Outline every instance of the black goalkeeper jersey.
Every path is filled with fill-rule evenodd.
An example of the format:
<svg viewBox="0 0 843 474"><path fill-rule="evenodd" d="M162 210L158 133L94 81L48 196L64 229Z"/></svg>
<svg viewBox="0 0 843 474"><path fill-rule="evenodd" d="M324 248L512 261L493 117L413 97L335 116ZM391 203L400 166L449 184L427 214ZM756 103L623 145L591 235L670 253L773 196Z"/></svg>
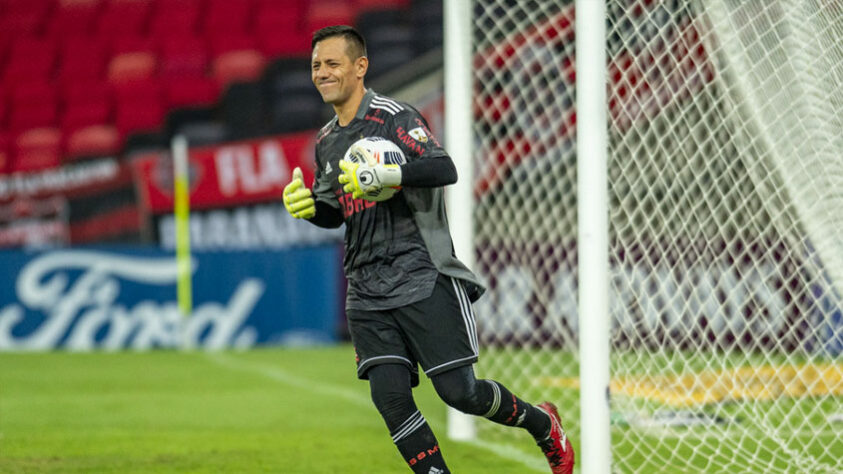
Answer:
<svg viewBox="0 0 843 474"><path fill-rule="evenodd" d="M344 268L348 283L346 308L363 310L385 310L417 302L431 295L439 272L463 280L472 302L484 291L476 278L455 256L445 213L442 188L419 188L405 187L388 201L374 202L352 198L350 193L345 193L338 181L341 170L338 163L352 143L364 137L383 137L396 143L403 151L408 162L448 155L430 131L426 120L412 106L367 90L354 119L345 127L339 127L336 116L318 132L315 150L316 169L313 190L317 201L325 203L341 212L346 226Z"/></svg>

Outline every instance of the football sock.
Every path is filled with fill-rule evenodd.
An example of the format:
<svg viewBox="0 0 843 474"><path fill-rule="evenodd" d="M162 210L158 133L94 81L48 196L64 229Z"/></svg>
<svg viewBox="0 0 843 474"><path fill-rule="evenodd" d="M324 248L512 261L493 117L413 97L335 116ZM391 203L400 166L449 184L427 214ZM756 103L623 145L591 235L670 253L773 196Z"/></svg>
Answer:
<svg viewBox="0 0 843 474"><path fill-rule="evenodd" d="M414 472L426 474L442 474L449 473L434 434L415 404L412 396L409 369L402 364L385 364L373 367L368 373L372 399L386 424L394 443L405 460Z"/></svg>
<svg viewBox="0 0 843 474"><path fill-rule="evenodd" d="M433 473L440 474L450 473L446 465L434 434L422 415L418 411L409 418L394 432L390 433L397 448L414 473L429 474Z"/></svg>
<svg viewBox="0 0 843 474"><path fill-rule="evenodd" d="M497 423L509 426L519 426L526 429L535 439L540 440L548 436L551 428L551 422L549 416L543 411L517 397L501 384L491 380L481 380L490 388L492 403L489 409L483 416Z"/></svg>
<svg viewBox="0 0 843 474"><path fill-rule="evenodd" d="M461 366L431 377L434 387L441 398L450 406L466 413L485 417L497 423L509 426L518 426L524 428L538 440L545 438L550 431L551 423L549 416L539 409L515 396L505 387L497 381L476 379L472 366Z"/></svg>

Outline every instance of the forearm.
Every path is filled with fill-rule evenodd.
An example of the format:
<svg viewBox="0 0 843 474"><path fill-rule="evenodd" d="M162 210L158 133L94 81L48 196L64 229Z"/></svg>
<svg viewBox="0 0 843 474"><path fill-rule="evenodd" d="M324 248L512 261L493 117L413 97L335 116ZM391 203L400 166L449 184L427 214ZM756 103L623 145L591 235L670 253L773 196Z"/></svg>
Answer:
<svg viewBox="0 0 843 474"><path fill-rule="evenodd" d="M316 212L314 217L308 219L308 221L322 228L337 228L341 226L344 221L342 214L339 210L326 203L317 200L315 203Z"/></svg>
<svg viewBox="0 0 843 474"><path fill-rule="evenodd" d="M438 187L453 184L457 181L457 174L456 169L450 157L446 155L437 157L421 159L401 165L401 186L414 187Z"/></svg>

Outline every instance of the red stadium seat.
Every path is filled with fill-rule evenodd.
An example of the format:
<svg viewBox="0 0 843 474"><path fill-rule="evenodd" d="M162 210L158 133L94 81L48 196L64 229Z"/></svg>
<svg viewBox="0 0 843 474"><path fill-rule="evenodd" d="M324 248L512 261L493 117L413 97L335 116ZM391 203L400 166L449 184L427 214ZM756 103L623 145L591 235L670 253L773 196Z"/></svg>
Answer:
<svg viewBox="0 0 843 474"><path fill-rule="evenodd" d="M157 130L161 128L166 112L165 108L161 102L148 102L146 103L131 104L121 103L117 104L115 124L121 139L134 132L145 132Z"/></svg>
<svg viewBox="0 0 843 474"><path fill-rule="evenodd" d="M53 73L57 53L55 41L49 38L42 38L23 36L14 39L11 45L9 59L4 74L4 80L15 82L27 81L37 78L47 79Z"/></svg>
<svg viewBox="0 0 843 474"><path fill-rule="evenodd" d="M269 29L267 30L257 31L260 50L268 57L280 57L309 56L310 52L311 35L305 33L299 30L284 31Z"/></svg>
<svg viewBox="0 0 843 474"><path fill-rule="evenodd" d="M55 103L58 95L53 83L46 80L25 82L16 85L11 91L10 98L10 103L16 108L43 104L44 103Z"/></svg>
<svg viewBox="0 0 843 474"><path fill-rule="evenodd" d="M8 32L17 35L30 35L42 33L45 24L49 17L50 10L53 6L51 0L6 0L1 4L4 13L0 19L0 30Z"/></svg>
<svg viewBox="0 0 843 474"><path fill-rule="evenodd" d="M52 127L30 129L18 135L15 144L16 152L12 164L12 171L34 171L59 166L62 149L62 134L59 129Z"/></svg>
<svg viewBox="0 0 843 474"><path fill-rule="evenodd" d="M67 139L65 152L66 159L72 160L84 157L115 155L119 152L120 141L119 134L115 126L108 124L97 124L81 128L71 133Z"/></svg>
<svg viewBox="0 0 843 474"><path fill-rule="evenodd" d="M62 42L59 62L58 77L61 82L81 80L95 80L104 76L106 60L106 51L103 42L87 37L68 37Z"/></svg>
<svg viewBox="0 0 843 474"><path fill-rule="evenodd" d="M266 64L263 54L255 50L245 50L243 51L235 51L223 54L214 59L212 67L213 75L219 84L223 86L235 81L253 81L258 79L261 75Z"/></svg>
<svg viewBox="0 0 843 474"><path fill-rule="evenodd" d="M54 127L57 122L57 107L55 102L47 102L36 104L29 104L13 108L10 113L9 128L13 133L18 133L22 130L33 128L50 127Z"/></svg>
<svg viewBox="0 0 843 474"><path fill-rule="evenodd" d="M161 81L154 79L131 81L115 84L115 124L121 137L125 137L126 134L137 131L146 131L158 129L162 123L166 112L164 102L163 87Z"/></svg>
<svg viewBox="0 0 843 474"><path fill-rule="evenodd" d="M145 52L134 52L120 54L112 58L109 64L107 75L110 82L123 82L140 80L149 78L155 75L157 68L157 58L153 53Z"/></svg>
<svg viewBox="0 0 843 474"><path fill-rule="evenodd" d="M116 103L127 103L148 101L155 102L160 102L163 98L163 86L162 81L156 78L149 78L145 79L113 83L113 96Z"/></svg>
<svg viewBox="0 0 843 474"><path fill-rule="evenodd" d="M220 34L238 34L246 32L250 29L253 15L253 5L251 1L247 0L236 1L224 0L211 0L208 3L208 9L203 22L202 29L208 36Z"/></svg>
<svg viewBox="0 0 843 474"><path fill-rule="evenodd" d="M69 35L85 35L90 31L94 29L100 9L100 3L96 1L82 1L78 0L74 2L60 2L57 6L47 25L47 34L54 37L65 38Z"/></svg>
<svg viewBox="0 0 843 474"><path fill-rule="evenodd" d="M219 97L220 91L220 85L214 79L203 77L180 77L169 79L165 84L165 101L168 107L173 108L192 106L201 106L210 105L216 102Z"/></svg>
<svg viewBox="0 0 843 474"><path fill-rule="evenodd" d="M146 32L150 15L152 0L123 0L117 1L113 0L106 3L105 8L98 20L97 31L100 36L110 36L132 34L142 34Z"/></svg>
<svg viewBox="0 0 843 474"><path fill-rule="evenodd" d="M162 41L161 53L159 65L159 74L164 78L189 76L190 77L203 76L208 72L209 60L207 49L203 39L193 36L171 36Z"/></svg>
<svg viewBox="0 0 843 474"><path fill-rule="evenodd" d="M125 35L119 35L112 38L108 37L101 37L97 39L109 45L111 54L115 56L119 54L134 52L144 52L157 54L157 44L155 38L149 36L134 34L127 34Z"/></svg>
<svg viewBox="0 0 843 474"><path fill-rule="evenodd" d="M77 80L70 80L65 83L61 91L61 97L65 104L72 103L82 103L104 101L111 103L112 99L112 86L102 79L79 79Z"/></svg>
<svg viewBox="0 0 843 474"><path fill-rule="evenodd" d="M67 104L62 113L61 122L62 129L67 133L71 133L79 129L92 125L107 123L112 122L112 110L111 103L106 101L93 101Z"/></svg>
<svg viewBox="0 0 843 474"><path fill-rule="evenodd" d="M225 33L221 34L216 34L209 37L210 51L212 57L215 58L223 54L235 51L257 50L258 46L257 41L252 33Z"/></svg>
<svg viewBox="0 0 843 474"><path fill-rule="evenodd" d="M310 41L312 32L307 30L308 26L302 14L291 15L286 11L268 2L261 5L256 20L255 29L261 50L265 54L270 57L285 56L295 56L310 53Z"/></svg>
<svg viewBox="0 0 843 474"><path fill-rule="evenodd" d="M333 25L342 24L349 25L353 24L356 11L354 7L347 2L343 1L320 1L311 3L306 14L306 31L313 32L324 27Z"/></svg>
<svg viewBox="0 0 843 474"><path fill-rule="evenodd" d="M156 12L151 21L149 27L150 35L154 36L180 34L193 34L198 30L199 18L199 9L197 5L196 7L186 7L183 9L168 9ZM185 2L181 0L173 5ZM167 1L164 5L171 5Z"/></svg>

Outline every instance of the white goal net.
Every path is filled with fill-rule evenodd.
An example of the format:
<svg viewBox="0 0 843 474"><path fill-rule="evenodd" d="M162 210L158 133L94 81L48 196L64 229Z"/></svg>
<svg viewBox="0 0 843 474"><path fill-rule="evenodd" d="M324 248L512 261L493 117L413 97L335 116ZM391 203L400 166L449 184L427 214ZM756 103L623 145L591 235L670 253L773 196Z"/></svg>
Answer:
<svg viewBox="0 0 843 474"><path fill-rule="evenodd" d="M611 362L612 466L616 472L843 472L843 46L843 3L835 0L611 0L607 2L609 285ZM499 379L528 401L555 400L576 445L580 425L579 388L578 327L577 300L577 211L574 4L557 0L475 0L473 10L476 268L491 290L477 305L478 329L484 352L478 370L480 376ZM478 424L482 438L507 440L495 426Z"/></svg>

